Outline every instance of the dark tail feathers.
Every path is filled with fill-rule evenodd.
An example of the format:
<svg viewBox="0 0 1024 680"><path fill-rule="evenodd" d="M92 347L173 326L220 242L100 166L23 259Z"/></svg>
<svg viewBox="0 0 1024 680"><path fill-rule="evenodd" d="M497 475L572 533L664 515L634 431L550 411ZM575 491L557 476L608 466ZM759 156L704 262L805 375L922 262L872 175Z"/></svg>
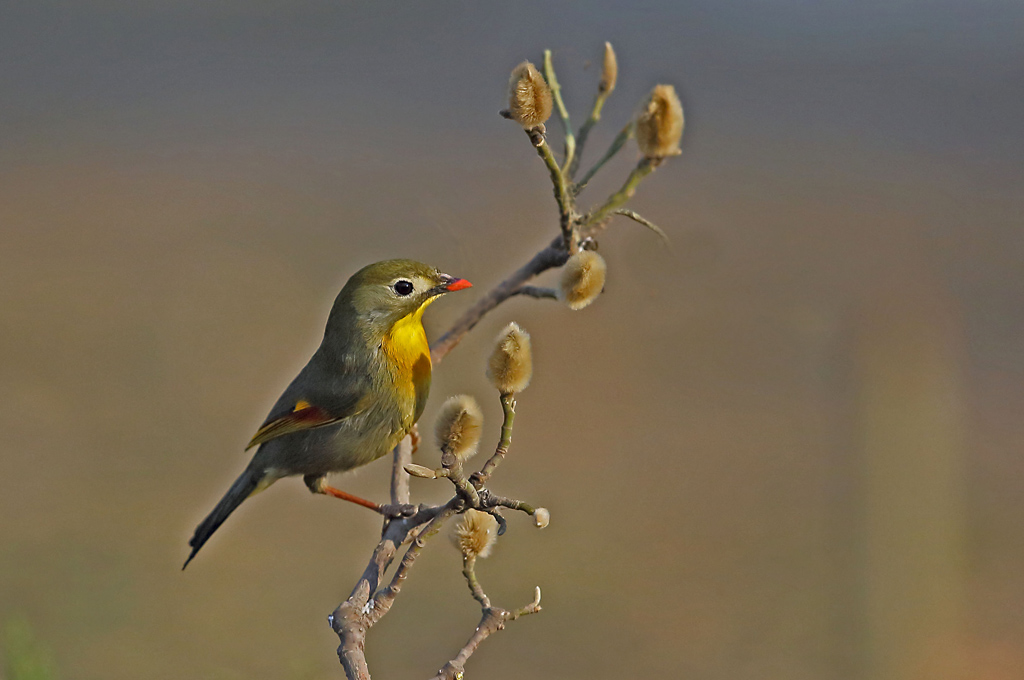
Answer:
<svg viewBox="0 0 1024 680"><path fill-rule="evenodd" d="M193 548L182 568L184 570L213 533L218 529L232 512L255 490L263 476L263 472L249 468L239 477L209 515L198 525L188 544Z"/></svg>

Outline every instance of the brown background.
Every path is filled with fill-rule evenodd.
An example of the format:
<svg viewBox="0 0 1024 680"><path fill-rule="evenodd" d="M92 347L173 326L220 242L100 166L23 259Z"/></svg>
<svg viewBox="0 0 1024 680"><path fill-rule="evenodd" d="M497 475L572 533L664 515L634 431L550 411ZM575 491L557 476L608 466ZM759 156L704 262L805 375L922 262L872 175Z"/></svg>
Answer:
<svg viewBox="0 0 1024 680"><path fill-rule="evenodd" d="M241 450L277 395L316 346L333 294L356 267L389 256L416 257L477 284L431 308L427 330L435 335L467 304L552 237L556 218L546 173L521 132L497 116L510 68L552 47L577 122L589 104L602 40L615 42L622 74L589 155L604 147L653 83L675 83L688 113L684 153L645 182L632 206L672 234L671 251L632 222L615 223L600 244L611 268L605 296L581 313L545 301L513 300L487 319L437 371L426 423L445 395L466 390L484 402L493 438L500 409L481 373L492 336L513 318L534 334L537 375L521 399L512 458L500 472L498 489L551 508L552 525L539 533L518 517L479 574L497 603L518 606L542 585L546 610L492 639L471 662L470 674L492 678L1018 678L1024 676L1024 420L1023 49L1024 12L1015 2L639 2L433 3L39 1L0 8L0 575L0 620L26 622L68 679L328 678L340 675L325 617L347 592L374 544L377 523L368 513L311 495L289 479L242 507L184 574L179 571L190 532L248 460ZM451 548L440 540L427 551L391 614L370 634L369 663L378 677L425 677L462 644L478 617ZM387 466L379 463L339 482L350 491L383 497ZM593 202L620 182L637 153L631 145L584 196ZM421 498L441 498L445 485L414 481Z"/></svg>

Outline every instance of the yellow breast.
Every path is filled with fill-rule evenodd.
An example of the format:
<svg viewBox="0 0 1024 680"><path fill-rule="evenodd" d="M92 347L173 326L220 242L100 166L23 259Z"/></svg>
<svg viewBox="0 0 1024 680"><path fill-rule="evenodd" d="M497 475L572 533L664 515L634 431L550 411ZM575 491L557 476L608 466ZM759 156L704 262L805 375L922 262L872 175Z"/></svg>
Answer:
<svg viewBox="0 0 1024 680"><path fill-rule="evenodd" d="M426 398L424 392L429 389L431 366L429 345L422 324L422 316L427 304L425 304L416 311L402 318L385 334L382 344L382 348L389 358L395 370L397 386L404 398L419 401Z"/></svg>

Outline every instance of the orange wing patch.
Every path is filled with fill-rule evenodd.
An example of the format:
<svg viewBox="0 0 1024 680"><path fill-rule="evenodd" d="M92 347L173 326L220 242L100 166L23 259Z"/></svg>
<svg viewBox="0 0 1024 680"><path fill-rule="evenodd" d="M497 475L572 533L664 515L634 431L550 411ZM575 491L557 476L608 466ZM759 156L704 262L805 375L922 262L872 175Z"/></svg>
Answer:
<svg viewBox="0 0 1024 680"><path fill-rule="evenodd" d="M323 426L342 419L304 401L300 400L296 404L292 411L282 416L269 420L255 434L247 446L246 450L283 435Z"/></svg>

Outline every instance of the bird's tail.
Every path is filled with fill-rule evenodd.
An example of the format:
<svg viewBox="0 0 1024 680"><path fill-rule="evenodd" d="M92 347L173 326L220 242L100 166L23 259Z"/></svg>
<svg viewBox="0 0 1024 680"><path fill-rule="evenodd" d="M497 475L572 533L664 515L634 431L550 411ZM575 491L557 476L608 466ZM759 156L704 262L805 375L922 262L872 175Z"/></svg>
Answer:
<svg viewBox="0 0 1024 680"><path fill-rule="evenodd" d="M248 467L237 479L212 511L197 527L189 543L193 549L182 567L183 571L210 537L236 508L258 488L264 476L264 471Z"/></svg>

